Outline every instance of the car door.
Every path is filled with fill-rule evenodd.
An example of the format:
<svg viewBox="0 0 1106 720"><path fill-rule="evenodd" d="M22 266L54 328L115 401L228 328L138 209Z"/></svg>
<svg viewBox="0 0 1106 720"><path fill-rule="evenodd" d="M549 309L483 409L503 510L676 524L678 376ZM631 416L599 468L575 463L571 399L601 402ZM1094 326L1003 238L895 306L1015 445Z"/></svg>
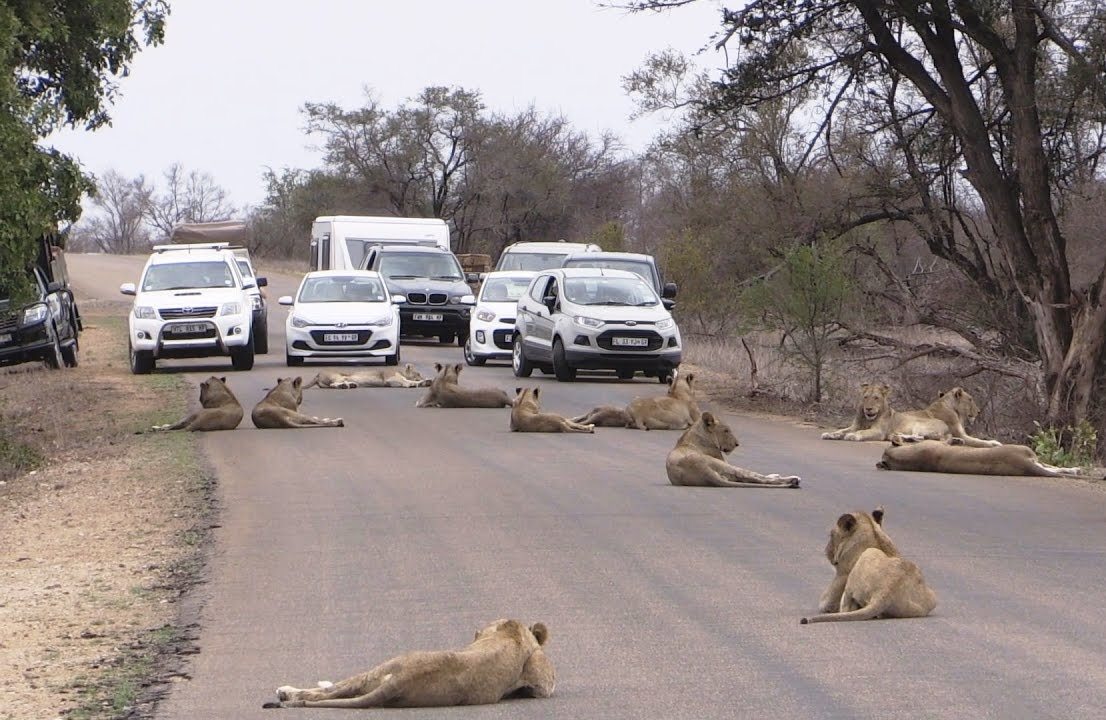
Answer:
<svg viewBox="0 0 1106 720"><path fill-rule="evenodd" d="M528 291L520 300L517 309L516 326L527 357L533 360L549 361L551 357L551 327L550 314L544 303L543 299L549 292L551 285L555 286L555 280L551 275L543 274L535 278Z"/></svg>

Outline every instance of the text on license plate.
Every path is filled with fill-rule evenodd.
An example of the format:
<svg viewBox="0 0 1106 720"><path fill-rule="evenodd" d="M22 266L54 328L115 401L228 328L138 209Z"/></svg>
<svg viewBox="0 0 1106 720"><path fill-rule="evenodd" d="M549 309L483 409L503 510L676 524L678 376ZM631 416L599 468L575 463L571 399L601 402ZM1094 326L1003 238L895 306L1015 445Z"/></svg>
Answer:
<svg viewBox="0 0 1106 720"><path fill-rule="evenodd" d="M648 338L628 337L616 337L618 336L612 338L612 345L617 346L640 347L648 347Z"/></svg>
<svg viewBox="0 0 1106 720"><path fill-rule="evenodd" d="M325 342L356 342L359 336L355 333L324 333L323 338Z"/></svg>
<svg viewBox="0 0 1106 720"><path fill-rule="evenodd" d="M194 323L192 324L182 324L174 325L169 328L169 331L174 334L187 334L202 333L207 331L209 326L201 323Z"/></svg>
<svg viewBox="0 0 1106 720"><path fill-rule="evenodd" d="M0 334L0 344L6 344L12 341L12 334Z"/></svg>
<svg viewBox="0 0 1106 720"><path fill-rule="evenodd" d="M443 320L443 315L439 313L413 313L412 319L416 321L424 321L439 322Z"/></svg>

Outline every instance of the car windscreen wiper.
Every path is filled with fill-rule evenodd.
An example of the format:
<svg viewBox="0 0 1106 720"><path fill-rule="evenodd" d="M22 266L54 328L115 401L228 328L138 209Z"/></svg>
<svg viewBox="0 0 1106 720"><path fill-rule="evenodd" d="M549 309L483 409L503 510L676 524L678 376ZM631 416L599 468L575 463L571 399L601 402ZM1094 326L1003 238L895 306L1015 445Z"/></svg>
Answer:
<svg viewBox="0 0 1106 720"><path fill-rule="evenodd" d="M436 276L432 276L432 279L437 280L461 280L462 278L458 276L454 275L440 275Z"/></svg>
<svg viewBox="0 0 1106 720"><path fill-rule="evenodd" d="M387 279L413 279L424 278L427 276L417 275L389 275Z"/></svg>
<svg viewBox="0 0 1106 720"><path fill-rule="evenodd" d="M586 305L597 306L629 306L632 304L627 302L619 301L602 301L598 302L586 303Z"/></svg>

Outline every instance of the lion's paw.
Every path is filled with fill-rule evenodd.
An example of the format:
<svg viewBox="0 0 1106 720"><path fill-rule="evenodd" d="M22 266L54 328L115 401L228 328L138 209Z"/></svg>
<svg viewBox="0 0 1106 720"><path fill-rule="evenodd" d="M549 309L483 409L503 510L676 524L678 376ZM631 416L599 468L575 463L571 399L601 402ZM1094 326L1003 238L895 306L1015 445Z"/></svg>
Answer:
<svg viewBox="0 0 1106 720"><path fill-rule="evenodd" d="M837 440L842 438L841 434L837 432L825 432L821 434L821 439L830 440Z"/></svg>
<svg viewBox="0 0 1106 720"><path fill-rule="evenodd" d="M788 487L793 488L799 488L801 479L799 476L791 476L787 478L788 482Z"/></svg>
<svg viewBox="0 0 1106 720"><path fill-rule="evenodd" d="M276 689L276 695L281 702L288 700L297 689L292 686L282 686Z"/></svg>
<svg viewBox="0 0 1106 720"><path fill-rule="evenodd" d="M325 680L321 680L317 682L317 687L320 689L326 690L330 689L334 687L334 683L330 681Z"/></svg>
<svg viewBox="0 0 1106 720"><path fill-rule="evenodd" d="M841 439L848 441L860 441L860 436L855 433L846 433Z"/></svg>

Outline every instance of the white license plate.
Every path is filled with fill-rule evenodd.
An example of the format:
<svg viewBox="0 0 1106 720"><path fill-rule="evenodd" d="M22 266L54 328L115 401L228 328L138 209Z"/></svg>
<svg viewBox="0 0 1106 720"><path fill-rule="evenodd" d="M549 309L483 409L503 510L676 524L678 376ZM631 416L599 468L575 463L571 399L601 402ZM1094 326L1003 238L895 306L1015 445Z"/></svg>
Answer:
<svg viewBox="0 0 1106 720"><path fill-rule="evenodd" d="M413 313L412 319L416 321L422 321L439 322L443 320L443 315L439 313Z"/></svg>
<svg viewBox="0 0 1106 720"><path fill-rule="evenodd" d="M647 347L649 343L648 338L626 337L614 337L612 340L612 345L616 346L637 347Z"/></svg>
<svg viewBox="0 0 1106 720"><path fill-rule="evenodd" d="M12 334L0 334L0 344L6 344L12 341Z"/></svg>
<svg viewBox="0 0 1106 720"><path fill-rule="evenodd" d="M187 334L202 333L208 330L209 325L198 323L193 324L182 324L170 326L168 331L174 334Z"/></svg>
<svg viewBox="0 0 1106 720"><path fill-rule="evenodd" d="M324 333L323 338L325 342L356 342L359 336L355 333Z"/></svg>

